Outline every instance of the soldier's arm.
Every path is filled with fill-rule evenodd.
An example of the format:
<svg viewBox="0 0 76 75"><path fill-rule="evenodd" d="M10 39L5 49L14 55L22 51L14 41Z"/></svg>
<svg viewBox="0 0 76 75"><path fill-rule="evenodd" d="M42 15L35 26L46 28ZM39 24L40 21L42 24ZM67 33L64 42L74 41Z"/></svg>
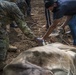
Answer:
<svg viewBox="0 0 76 75"><path fill-rule="evenodd" d="M15 17L14 15L15 21L23 33L27 36L32 39L35 39L36 37L27 25L27 24L24 20L24 16L20 10L17 6L17 5L14 4L13 7L14 13Z"/></svg>
<svg viewBox="0 0 76 75"><path fill-rule="evenodd" d="M21 19L16 18L15 20L17 24L21 30L27 37L31 38L31 40L37 39L36 38L36 37L27 25L27 23L26 22L21 20Z"/></svg>

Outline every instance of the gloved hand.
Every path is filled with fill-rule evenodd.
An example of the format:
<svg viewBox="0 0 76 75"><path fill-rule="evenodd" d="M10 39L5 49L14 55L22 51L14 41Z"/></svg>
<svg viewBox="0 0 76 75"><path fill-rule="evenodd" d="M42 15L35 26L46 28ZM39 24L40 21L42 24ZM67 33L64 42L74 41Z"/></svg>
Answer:
<svg viewBox="0 0 76 75"><path fill-rule="evenodd" d="M41 46L46 44L45 43L45 42L43 38L36 38L37 43Z"/></svg>

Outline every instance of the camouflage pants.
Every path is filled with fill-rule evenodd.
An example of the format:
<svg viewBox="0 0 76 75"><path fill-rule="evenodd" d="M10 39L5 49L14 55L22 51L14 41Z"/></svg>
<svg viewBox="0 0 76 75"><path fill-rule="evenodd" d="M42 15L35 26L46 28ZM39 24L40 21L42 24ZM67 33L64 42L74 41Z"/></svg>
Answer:
<svg viewBox="0 0 76 75"><path fill-rule="evenodd" d="M1 61L5 60L7 52L8 46L9 46L9 42L6 30L2 28L0 28L0 61Z"/></svg>

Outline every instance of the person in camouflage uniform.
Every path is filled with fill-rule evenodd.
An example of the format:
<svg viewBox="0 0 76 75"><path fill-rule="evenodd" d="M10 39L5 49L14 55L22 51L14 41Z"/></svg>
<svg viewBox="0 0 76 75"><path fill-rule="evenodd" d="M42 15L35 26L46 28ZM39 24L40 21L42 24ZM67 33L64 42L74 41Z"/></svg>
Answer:
<svg viewBox="0 0 76 75"><path fill-rule="evenodd" d="M23 33L29 37L31 39L35 39L36 37L31 31L28 27L25 21L24 20L24 16L16 4L14 2L2 1L4 0L0 1L0 70L2 68L2 64L6 57L7 52L9 44L8 36L6 30L6 25L11 24L12 21L15 21L20 29L21 29Z"/></svg>

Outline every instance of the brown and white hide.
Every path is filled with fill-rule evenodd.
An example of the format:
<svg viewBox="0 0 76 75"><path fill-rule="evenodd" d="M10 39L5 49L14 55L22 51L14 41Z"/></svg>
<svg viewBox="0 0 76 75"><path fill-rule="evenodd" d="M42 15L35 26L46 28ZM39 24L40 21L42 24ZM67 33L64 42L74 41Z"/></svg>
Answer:
<svg viewBox="0 0 76 75"><path fill-rule="evenodd" d="M76 75L76 62L75 64L76 60L76 58L75 60L76 55L75 51L76 53L75 49L76 50L74 47L72 47L58 43L53 43L55 44L51 44L43 46L33 48L23 52L9 64L4 68L4 75L53 75L51 74L56 75ZM39 68L37 67L40 66ZM33 69L34 67L34 71ZM49 72L46 72L47 71Z"/></svg>

